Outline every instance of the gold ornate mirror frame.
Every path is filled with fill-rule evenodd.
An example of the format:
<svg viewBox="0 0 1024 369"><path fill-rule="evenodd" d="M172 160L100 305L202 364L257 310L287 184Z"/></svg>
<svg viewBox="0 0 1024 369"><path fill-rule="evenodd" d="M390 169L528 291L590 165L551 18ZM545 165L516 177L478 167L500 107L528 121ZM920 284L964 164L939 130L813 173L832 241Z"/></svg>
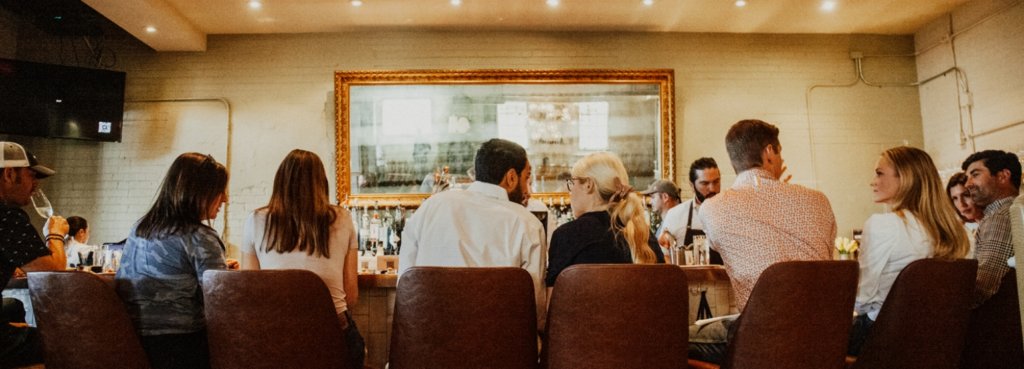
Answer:
<svg viewBox="0 0 1024 369"><path fill-rule="evenodd" d="M571 70L444 70L378 71L338 71L335 75L336 131L336 180L337 198L339 205L354 202L361 204L377 202L385 206L416 206L431 194L423 193L383 194L351 194L351 168L352 146L350 141L351 125L351 99L350 90L352 86L411 85L519 84L657 84L659 88L660 126L660 173L662 178L674 179L675 128L674 91L674 71L670 69L620 70ZM544 201L566 199L567 192L546 192L531 195Z"/></svg>

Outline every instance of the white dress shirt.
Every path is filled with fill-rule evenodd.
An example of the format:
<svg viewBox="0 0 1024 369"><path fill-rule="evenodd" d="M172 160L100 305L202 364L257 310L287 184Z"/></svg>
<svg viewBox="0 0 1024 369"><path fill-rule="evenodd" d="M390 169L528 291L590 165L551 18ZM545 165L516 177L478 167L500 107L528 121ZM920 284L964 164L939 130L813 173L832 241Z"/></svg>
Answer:
<svg viewBox="0 0 1024 369"><path fill-rule="evenodd" d="M543 283L543 274L545 270L546 240L542 223L523 206L509 201L506 190L496 185L475 181L465 190L450 190L438 193L425 200L419 208L407 222L402 233L402 246L399 258L399 277L413 266L480 267L519 267L525 269L533 277L540 326L543 327L546 292Z"/></svg>
<svg viewBox="0 0 1024 369"><path fill-rule="evenodd" d="M700 205L694 203L694 199L690 199L668 210L662 221L661 231L656 236L660 236L662 232L669 232L677 241L681 243L685 236L687 223L690 219L690 207L693 206L693 219L691 225L691 229L703 230L702 222L698 216Z"/></svg>
<svg viewBox="0 0 1024 369"><path fill-rule="evenodd" d="M874 214L866 221L863 230L863 244L860 250L860 277L855 307L858 313L867 313L870 319L875 320L887 295L900 272L910 263L917 260L931 257L933 253L933 243L915 216L908 211L902 211L903 219L895 213Z"/></svg>

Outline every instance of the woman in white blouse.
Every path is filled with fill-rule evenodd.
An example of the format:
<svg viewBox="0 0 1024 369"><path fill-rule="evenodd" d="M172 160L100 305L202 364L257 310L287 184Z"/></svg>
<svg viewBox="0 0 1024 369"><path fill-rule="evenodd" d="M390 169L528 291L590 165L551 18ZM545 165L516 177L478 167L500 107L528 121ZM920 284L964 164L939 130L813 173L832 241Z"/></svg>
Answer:
<svg viewBox="0 0 1024 369"><path fill-rule="evenodd" d="M290 152L281 163L275 176L272 193L268 205L255 210L245 224L242 251L242 269L303 269L311 271L323 279L333 299L341 327L345 330L350 367L362 369L364 360L364 341L353 320L350 311L357 302L358 295L357 254L356 234L350 213L342 208L330 204L328 183L323 163L315 153L297 149Z"/></svg>
<svg viewBox="0 0 1024 369"><path fill-rule="evenodd" d="M886 204L892 211L873 215L865 222L860 258L860 278L855 307L858 315L851 333L849 355L857 355L871 325L876 318L898 274L910 263L923 258L957 259L966 257L969 247L967 235L958 215L948 199L937 170L930 156L922 150L901 145L883 152L876 165L874 178L871 185L876 203Z"/></svg>

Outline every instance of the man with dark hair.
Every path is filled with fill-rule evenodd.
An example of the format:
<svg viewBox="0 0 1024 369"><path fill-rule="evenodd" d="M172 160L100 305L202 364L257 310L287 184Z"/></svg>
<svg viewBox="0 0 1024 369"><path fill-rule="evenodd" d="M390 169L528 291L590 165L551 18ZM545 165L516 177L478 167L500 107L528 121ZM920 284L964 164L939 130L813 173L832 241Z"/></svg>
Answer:
<svg viewBox="0 0 1024 369"><path fill-rule="evenodd" d="M534 281L540 327L544 321L545 291L542 279L545 268L546 238L542 224L524 206L530 195L531 167L524 149L516 143L500 139L491 139L480 146L475 159L475 181L466 190L451 190L438 193L425 200L407 223L402 234L402 251L399 257L399 277L413 266L490 267L521 267L530 273Z"/></svg>
<svg viewBox="0 0 1024 369"><path fill-rule="evenodd" d="M703 225L697 216L704 201L720 193L721 178L720 171L715 160L709 157L702 157L692 163L689 170L689 182L694 192L694 198L684 202L673 211L663 218L663 226L667 232L659 236L658 243L664 246L673 240L682 241L684 245L692 244L693 236L704 235ZM712 259L712 263L721 264L716 255Z"/></svg>
<svg viewBox="0 0 1024 369"><path fill-rule="evenodd" d="M64 241L69 229L68 223L61 217L55 215L49 219L47 233L44 241L29 221L28 215L20 208L31 204L31 194L38 189L38 180L56 174L53 170L39 164L36 158L19 144L11 142L0 142L0 289L6 286L16 268L20 268L26 272L56 270L63 270L65 266ZM41 341L36 329L21 325L13 325L4 319L0 319L0 367L19 366L41 363L43 359Z"/></svg>
<svg viewBox="0 0 1024 369"><path fill-rule="evenodd" d="M974 296L974 307L979 306L998 291L1001 279L1008 270L1007 260L1013 256L1011 225L1009 210L1014 198L1018 196L1021 183L1021 166L1020 159L1012 153L996 150L985 150L971 155L963 162L962 167L967 176L966 187L974 199L975 205L984 209L984 215L979 224L976 240L975 256L978 261L977 281Z"/></svg>
<svg viewBox="0 0 1024 369"><path fill-rule="evenodd" d="M726 135L726 148L738 176L732 187L711 198L706 200L698 216L701 220L711 248L721 254L734 291L736 308L742 313L754 285L762 272L771 265L778 262L798 260L831 260L833 240L836 234L836 223L828 199L820 192L780 180L784 170L778 127L759 120L743 120L733 125ZM698 359L719 362L724 356L729 330L734 320L727 319L714 323L691 327L690 356Z"/></svg>

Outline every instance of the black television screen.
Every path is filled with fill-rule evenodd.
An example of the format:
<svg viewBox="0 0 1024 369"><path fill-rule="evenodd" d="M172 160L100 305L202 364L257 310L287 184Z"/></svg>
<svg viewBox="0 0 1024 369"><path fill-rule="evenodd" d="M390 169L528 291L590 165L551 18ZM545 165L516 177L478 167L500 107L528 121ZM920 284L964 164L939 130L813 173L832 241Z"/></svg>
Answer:
<svg viewBox="0 0 1024 369"><path fill-rule="evenodd" d="M0 59L0 133L57 138L65 138L121 142L124 104L125 73L113 71L53 65Z"/></svg>

